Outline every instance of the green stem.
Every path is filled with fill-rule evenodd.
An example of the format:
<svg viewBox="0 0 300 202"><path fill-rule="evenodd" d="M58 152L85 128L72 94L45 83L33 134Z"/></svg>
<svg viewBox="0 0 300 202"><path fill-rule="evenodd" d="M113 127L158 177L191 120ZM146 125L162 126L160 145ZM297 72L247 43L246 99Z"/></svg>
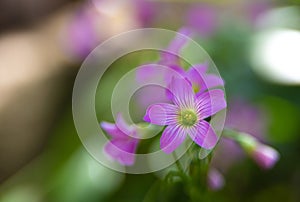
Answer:
<svg viewBox="0 0 300 202"><path fill-rule="evenodd" d="M179 159L178 159L176 154L174 153L176 152L172 152L173 158L174 156L176 166L178 170L182 175L183 176L185 176L185 173L183 168L179 161Z"/></svg>
<svg viewBox="0 0 300 202"><path fill-rule="evenodd" d="M235 131L231 129L224 129L222 135L223 133L224 137L235 140L238 140L239 138L239 132Z"/></svg>
<svg viewBox="0 0 300 202"><path fill-rule="evenodd" d="M223 132L224 137L227 138L231 139L235 141L244 149L248 152L252 150L256 147L257 143L257 142L256 138L246 133L236 131L229 129L224 129Z"/></svg>

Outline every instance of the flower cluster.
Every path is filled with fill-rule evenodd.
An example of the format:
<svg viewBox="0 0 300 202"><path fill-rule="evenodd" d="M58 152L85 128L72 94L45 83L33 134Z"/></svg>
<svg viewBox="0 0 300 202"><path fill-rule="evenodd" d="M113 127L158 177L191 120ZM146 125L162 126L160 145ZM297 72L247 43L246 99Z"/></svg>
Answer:
<svg viewBox="0 0 300 202"><path fill-rule="evenodd" d="M217 113L225 109L227 106L223 90L217 87L223 87L224 83L221 77L214 74L208 73L209 64L206 62L190 66L187 70L182 67L179 55L182 50L188 42L188 36L192 35L191 31L186 28L182 28L166 49L160 53L160 58L157 62L144 65L137 69L136 76L136 82L141 82L146 79L153 78L162 77L167 87L164 92L164 95L159 95L154 91L147 91L147 94L142 94L143 100L147 99L146 111L143 120L153 125L166 126L163 131L160 138L160 147L163 152L169 154L176 150L185 140L189 136L192 141L200 148L207 150L212 150L217 143L218 137L214 129L208 120ZM137 129L134 125L128 125L119 113L115 124L102 122L101 126L111 138L104 148L106 154L113 159L126 166L133 165L135 160L135 155L140 139L142 131ZM263 169L268 169L274 166L279 158L279 153L271 147L263 144L255 137L246 133L226 129L223 134L232 141L233 140L247 154ZM224 185L225 180L214 161L207 173L208 186L214 190L220 189ZM239 119L243 110L238 110L234 119L230 115L226 126L256 135L253 130L249 131L242 126L248 126L248 123L244 124ZM164 71L157 71L158 65L164 66ZM233 150L236 145L234 145L228 150ZM220 145L224 145L225 138ZM193 155L192 158L199 155Z"/></svg>
<svg viewBox="0 0 300 202"><path fill-rule="evenodd" d="M205 149L211 149L216 145L218 138L213 128L206 119L227 107L223 91L219 89L211 89L219 86L223 86L224 82L219 76L207 73L208 65L207 63L193 65L186 72L180 64L180 58L178 56L183 47L187 44L188 40L187 36L191 36L191 32L187 28L182 28L174 39L165 50L161 52L159 61L155 63L147 65L137 71L137 81L142 80L147 77L157 77L160 72L156 72L152 66L157 64L162 65L168 69L163 76L167 87L166 94L168 98L168 102L162 102L154 103L147 108L146 113L144 117L144 121L156 125L167 126L162 133L160 140L160 148L166 153L171 153L182 144L188 135L196 144ZM108 155L119 162L124 165L131 165L134 161L133 156L137 147L139 135L133 127L125 124L120 115L116 124L111 124L104 122L100 126L112 137L111 141L106 145L105 150ZM136 138L132 138L133 133ZM116 148L120 148L117 152ZM125 155L120 153L125 152ZM129 134L131 137L127 137Z"/></svg>

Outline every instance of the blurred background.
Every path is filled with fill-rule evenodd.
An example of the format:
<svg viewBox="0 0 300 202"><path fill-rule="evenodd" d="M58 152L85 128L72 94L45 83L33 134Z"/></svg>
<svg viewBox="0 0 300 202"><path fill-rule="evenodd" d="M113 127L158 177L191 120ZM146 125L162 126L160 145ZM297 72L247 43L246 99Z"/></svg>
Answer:
<svg viewBox="0 0 300 202"><path fill-rule="evenodd" d="M154 27L176 30L183 26L188 27L196 33L195 40L208 52L224 79L228 103L228 125L251 133L264 142L271 145L279 151L281 158L272 170L266 171L260 168L248 158L238 154L234 161L230 158L232 150L223 148L220 163L217 155L213 162L224 175L225 185L222 189L210 192L212 201L300 201L300 58L300 0L269 0L175 1L127 0L0 0L0 7L0 202L45 202L118 201L143 201L160 176L156 173L140 175L127 175L113 171L100 165L84 149L77 135L72 119L72 89L76 74L86 56L103 41L119 33L137 28ZM103 82L112 89L114 80L140 61L139 56L113 64ZM109 105L110 89L98 95L108 100L99 99L98 105ZM102 117L112 117L110 112L98 110ZM174 196L179 201L184 201L175 189Z"/></svg>

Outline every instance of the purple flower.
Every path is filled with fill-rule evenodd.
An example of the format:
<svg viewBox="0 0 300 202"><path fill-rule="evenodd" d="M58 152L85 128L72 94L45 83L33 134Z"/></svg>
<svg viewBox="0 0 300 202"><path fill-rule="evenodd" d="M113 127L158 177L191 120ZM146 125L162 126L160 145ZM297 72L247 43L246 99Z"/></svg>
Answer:
<svg viewBox="0 0 300 202"><path fill-rule="evenodd" d="M215 191L219 190L223 188L225 183L223 175L217 170L213 168L209 169L207 177L207 182L210 189Z"/></svg>
<svg viewBox="0 0 300 202"><path fill-rule="evenodd" d="M218 89L205 92L196 96L189 82L183 78L173 78L170 85L170 90L173 94L172 99L173 104L165 103L152 104L147 110L144 119L147 122L158 125L167 125L167 126L162 135L160 141L160 148L166 153L171 153L183 142L188 134L195 143L206 149L212 149L215 145L217 141L217 136L209 123L205 119L213 115L226 107L226 103L223 91Z"/></svg>
<svg viewBox="0 0 300 202"><path fill-rule="evenodd" d="M96 25L95 27L95 22L99 17L98 13L92 8L88 6L83 6L85 7L80 8L74 15L69 24L67 30L67 35L66 40L65 38L67 48L70 53L71 54L77 57L82 58L86 57L96 46L100 41L101 37L99 37L98 33Z"/></svg>
<svg viewBox="0 0 300 202"><path fill-rule="evenodd" d="M155 2L154 2L150 0L136 0L132 2L135 4L136 8L137 15L138 19L143 27L147 27L147 26L151 25L156 15L156 7Z"/></svg>
<svg viewBox="0 0 300 202"><path fill-rule="evenodd" d="M230 128L250 134L262 141L266 140L267 126L268 124L267 119L267 115L263 110L263 109L258 106L252 104L240 98L234 98L228 108L226 120L226 124L225 122L226 127Z"/></svg>
<svg viewBox="0 0 300 202"><path fill-rule="evenodd" d="M248 13L248 19L251 23L255 24L257 20L263 14L269 10L272 6L272 2L268 0L261 0L257 1L252 1L244 6L246 6L246 13Z"/></svg>
<svg viewBox="0 0 300 202"><path fill-rule="evenodd" d="M255 148L251 151L250 150L250 155L252 158L261 168L266 169L271 169L279 159L279 154L276 150L269 146L262 144L258 143Z"/></svg>
<svg viewBox="0 0 300 202"><path fill-rule="evenodd" d="M216 8L210 5L204 5L199 4L201 5L194 6L188 10L186 18L186 22L189 27L190 27L202 36L205 37L212 35L215 31L217 27L218 19L217 20L218 14Z"/></svg>
<svg viewBox="0 0 300 202"><path fill-rule="evenodd" d="M114 160L118 161L120 164L125 165L133 165L135 160L135 154L139 141L139 139L137 139L137 133L136 129L132 126L128 125L124 120L120 113L119 115L118 113L117 119L115 124L106 122L101 122L101 127L106 131L109 136L111 136L111 140L105 145L104 150L107 155Z"/></svg>

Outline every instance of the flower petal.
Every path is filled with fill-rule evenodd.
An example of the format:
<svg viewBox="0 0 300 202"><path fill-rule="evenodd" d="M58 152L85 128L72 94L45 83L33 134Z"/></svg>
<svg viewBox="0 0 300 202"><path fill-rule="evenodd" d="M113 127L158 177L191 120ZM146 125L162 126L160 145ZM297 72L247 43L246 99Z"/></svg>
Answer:
<svg viewBox="0 0 300 202"><path fill-rule="evenodd" d="M251 156L260 167L264 169L271 169L276 163L279 159L280 156L278 152L273 148L269 146L262 144L258 144L257 149L256 147L252 153L251 151Z"/></svg>
<svg viewBox="0 0 300 202"><path fill-rule="evenodd" d="M189 83L189 81L183 78L177 78L173 77L173 78L170 85L168 90L173 94L172 100L175 104L179 106L179 107L190 108L194 107L195 101L195 95L192 88L191 83Z"/></svg>
<svg viewBox="0 0 300 202"><path fill-rule="evenodd" d="M197 79L199 79L199 75L204 75L206 72L208 68L208 64L204 63L205 64L198 64L194 65L191 67L190 68L187 72L188 77L191 81L192 82L197 82Z"/></svg>
<svg viewBox="0 0 300 202"><path fill-rule="evenodd" d="M104 150L107 155L118 162L123 165L131 165L134 163L135 157L135 153L138 143L138 139L132 139L134 138L126 140L114 139L112 140L105 145Z"/></svg>
<svg viewBox="0 0 300 202"><path fill-rule="evenodd" d="M107 122L101 122L100 124L102 129L106 131L106 133L112 137L119 138L127 137L126 136L126 134L125 134L120 130L119 129L116 125L116 124L111 123Z"/></svg>
<svg viewBox="0 0 300 202"><path fill-rule="evenodd" d="M182 67L178 65L168 65L167 67L170 69L166 69L164 73L165 74L164 77L165 82L168 84L171 82L173 77L184 78L185 78L186 74L186 73Z"/></svg>
<svg viewBox="0 0 300 202"><path fill-rule="evenodd" d="M204 63L205 64L198 64L191 67L187 72L187 78L191 81L193 85L197 85L199 88L199 93L200 93L208 89L213 88L219 86L223 86L224 84L224 83L223 79L219 76L214 74L207 74L206 72L208 68L208 64Z"/></svg>
<svg viewBox="0 0 300 202"><path fill-rule="evenodd" d="M219 86L224 86L224 82L222 78L221 77L214 74L206 74L203 79L204 79L205 85L206 85L208 89L213 88Z"/></svg>
<svg viewBox="0 0 300 202"><path fill-rule="evenodd" d="M137 68L136 73L136 79L138 83L142 83L146 80L151 79L153 79L153 77L157 76L157 70L156 72L157 66L157 64L147 64L143 65Z"/></svg>
<svg viewBox="0 0 300 202"><path fill-rule="evenodd" d="M169 126L164 130L164 131L161 137L160 142L160 146L162 150L166 153L170 153L174 151L184 140L186 137L186 133L183 128L178 125L174 124Z"/></svg>
<svg viewBox="0 0 300 202"><path fill-rule="evenodd" d="M147 122L158 125L167 125L176 123L176 120L179 109L178 108L176 105L174 105L166 103L158 103L160 104L156 104L152 105L147 109L146 114L143 119Z"/></svg>
<svg viewBox="0 0 300 202"><path fill-rule="evenodd" d="M124 119L122 115L120 114L122 113L118 113L117 115L116 122L116 126L125 134L130 135L133 131L133 127L127 124Z"/></svg>
<svg viewBox="0 0 300 202"><path fill-rule="evenodd" d="M201 92L208 89L208 88L204 80L204 78L206 75L205 70L206 72L207 67L203 65L201 67L199 63L199 65L194 66L189 69L186 73L187 74L187 78L189 79L193 86L194 87L199 88L200 93ZM197 91L196 93L198 93Z"/></svg>
<svg viewBox="0 0 300 202"><path fill-rule="evenodd" d="M216 144L218 139L216 134L213 129L208 122L204 121L200 121L196 126L189 128L187 132L193 141L200 146L206 149L212 149Z"/></svg>
<svg viewBox="0 0 300 202"><path fill-rule="evenodd" d="M171 64L177 64L178 62L179 57L178 55L183 47L188 43L189 39L188 37L192 35L192 33L190 29L186 28L181 28L178 32L174 39L175 40L172 40L167 49L167 50L162 52L161 55L161 62L168 65Z"/></svg>
<svg viewBox="0 0 300 202"><path fill-rule="evenodd" d="M200 118L203 119L213 115L223 109L226 108L226 102L223 91L219 89L213 89L215 90L210 90L206 92L201 93L197 98L196 103L197 101L197 110L199 114L200 112Z"/></svg>
<svg viewBox="0 0 300 202"><path fill-rule="evenodd" d="M183 68L178 65L169 65L170 70L167 69L165 73L164 74L164 79L167 85L168 84L169 84L167 89L166 90L166 95L169 100L173 100L173 93L169 90L171 82L174 77L183 78L183 80L186 76L186 73Z"/></svg>
<svg viewBox="0 0 300 202"><path fill-rule="evenodd" d="M136 92L135 97L140 107L140 109L142 112L146 111L148 107L154 104L159 103L170 103L170 100L166 92L166 89L160 86L156 85L147 85L149 86L145 86L140 90Z"/></svg>

